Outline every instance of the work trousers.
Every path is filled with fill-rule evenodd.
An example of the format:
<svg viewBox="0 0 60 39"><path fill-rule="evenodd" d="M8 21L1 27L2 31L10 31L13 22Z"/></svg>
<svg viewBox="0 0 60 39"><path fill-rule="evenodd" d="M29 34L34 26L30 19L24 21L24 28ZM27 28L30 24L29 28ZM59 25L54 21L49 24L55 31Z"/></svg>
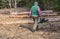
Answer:
<svg viewBox="0 0 60 39"><path fill-rule="evenodd" d="M33 29L36 30L38 25L38 17L33 17L34 24Z"/></svg>

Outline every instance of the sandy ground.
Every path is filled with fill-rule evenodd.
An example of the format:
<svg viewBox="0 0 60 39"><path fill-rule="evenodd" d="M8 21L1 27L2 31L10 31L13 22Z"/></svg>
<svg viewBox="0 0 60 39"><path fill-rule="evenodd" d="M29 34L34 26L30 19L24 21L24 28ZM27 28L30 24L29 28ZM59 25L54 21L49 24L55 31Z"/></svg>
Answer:
<svg viewBox="0 0 60 39"><path fill-rule="evenodd" d="M16 21L21 19L17 18L19 19L13 18L9 18L9 16L0 14L0 39L60 39L60 22L54 22L52 23L51 21L52 25L48 23L46 24L42 24L44 25L39 24L39 26L38 31L32 32L31 31L31 30L33 26L33 24L1 24L8 21L9 23L12 19L12 21ZM0 12L1 14L1 10ZM4 11L4 13L5 13L5 12Z"/></svg>
<svg viewBox="0 0 60 39"><path fill-rule="evenodd" d="M20 24L22 25L18 24L12 24L8 25L0 25L0 39L60 39L60 27L59 29L60 26L56 26L58 27L54 26L54 28L52 27L51 29L50 26L48 26L40 27L38 31L32 32L29 30L33 27L31 25L33 24Z"/></svg>
<svg viewBox="0 0 60 39"><path fill-rule="evenodd" d="M51 26L51 24L42 24L44 25L39 24L39 27L38 31L33 32L32 33L30 29L32 29L33 25L34 24L1 24L0 25L0 39L60 39L60 22L53 22ZM2 22L3 23L5 20L5 22L8 21L12 21L10 20L15 21L20 19L18 18L19 19L13 18L15 19L11 18L11 19L7 17L6 17L3 15L4 16L0 15L0 23Z"/></svg>

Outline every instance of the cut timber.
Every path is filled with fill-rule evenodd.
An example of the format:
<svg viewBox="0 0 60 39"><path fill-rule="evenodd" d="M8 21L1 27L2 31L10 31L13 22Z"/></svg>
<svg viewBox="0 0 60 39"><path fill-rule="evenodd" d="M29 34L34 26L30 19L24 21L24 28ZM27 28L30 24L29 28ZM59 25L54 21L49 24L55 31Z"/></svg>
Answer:
<svg viewBox="0 0 60 39"><path fill-rule="evenodd" d="M25 12L11 12L11 14L13 14L17 13L17 15L24 15L22 14L26 15L30 13L29 11ZM53 11L51 10L48 10L44 11L40 11L43 13L53 13Z"/></svg>
<svg viewBox="0 0 60 39"><path fill-rule="evenodd" d="M56 18L52 18L54 17L50 18L45 18L48 19L50 21L60 21L60 17Z"/></svg>
<svg viewBox="0 0 60 39"><path fill-rule="evenodd" d="M8 17L15 18L29 18L29 16L27 15L11 15Z"/></svg>
<svg viewBox="0 0 60 39"><path fill-rule="evenodd" d="M28 13L29 15L29 12L18 12L17 15L15 15L13 13L15 12L11 13L14 15L11 15L9 16L11 17L15 18L13 17L20 18L28 18L29 17ZM46 11L40 11L42 12L42 16L57 16L57 13L51 13L54 11L48 11L50 10Z"/></svg>
<svg viewBox="0 0 60 39"><path fill-rule="evenodd" d="M46 10L48 11L40 11L43 13L52 13L54 11L50 11ZM19 12L16 14L28 14L30 12Z"/></svg>
<svg viewBox="0 0 60 39"><path fill-rule="evenodd" d="M19 13L16 11L14 12L10 12L11 15L17 15Z"/></svg>
<svg viewBox="0 0 60 39"><path fill-rule="evenodd" d="M29 18L29 15L10 15L10 17L15 18L13 17L18 18ZM51 14L42 14L42 16L47 16L45 17L50 16L57 16L57 14L55 13Z"/></svg>
<svg viewBox="0 0 60 39"><path fill-rule="evenodd" d="M48 13L49 14L42 13L42 15L46 15L49 16L47 15L52 16L56 16L58 14L56 13L50 13L52 14Z"/></svg>
<svg viewBox="0 0 60 39"><path fill-rule="evenodd" d="M34 23L32 19L31 20L29 19L19 19L21 20L12 21L14 20L6 21L8 20L2 21L0 21L0 24L30 24ZM50 20L47 21L50 22L57 22L55 21L59 22L60 20L60 18L45 18Z"/></svg>
<svg viewBox="0 0 60 39"><path fill-rule="evenodd" d="M46 10L41 12L50 12L50 13L54 11L51 10Z"/></svg>
<svg viewBox="0 0 60 39"><path fill-rule="evenodd" d="M16 20L18 21L12 21L0 22L0 24L29 24L33 23L33 21L27 20L18 20L20 21Z"/></svg>
<svg viewBox="0 0 60 39"><path fill-rule="evenodd" d="M29 14L29 12L18 12L18 15L25 15Z"/></svg>

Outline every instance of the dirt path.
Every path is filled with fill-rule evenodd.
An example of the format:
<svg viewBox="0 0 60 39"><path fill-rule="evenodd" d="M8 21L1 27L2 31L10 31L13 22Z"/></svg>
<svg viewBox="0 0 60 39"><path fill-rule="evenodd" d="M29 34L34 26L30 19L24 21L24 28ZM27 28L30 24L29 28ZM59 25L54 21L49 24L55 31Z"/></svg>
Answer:
<svg viewBox="0 0 60 39"><path fill-rule="evenodd" d="M18 24L14 24L6 25L1 25L0 23L0 39L60 39L60 29L59 28L60 26L54 27L56 28L50 28L49 26L41 27L43 28L40 27L38 31L34 32L32 32L28 29L31 29L32 25L33 24L20 24L22 25Z"/></svg>
<svg viewBox="0 0 60 39"><path fill-rule="evenodd" d="M60 39L60 23L56 22L55 21L54 25L51 25L51 26L48 24L42 26L39 24L40 27L39 27L38 31L34 32L31 32L30 29L32 29L33 25L34 24L0 24L0 39ZM21 20L19 18L17 19L13 18L9 18L7 17L9 16L5 17L7 15L4 16L0 15L0 23L6 21L4 22L9 21L13 20L11 21Z"/></svg>

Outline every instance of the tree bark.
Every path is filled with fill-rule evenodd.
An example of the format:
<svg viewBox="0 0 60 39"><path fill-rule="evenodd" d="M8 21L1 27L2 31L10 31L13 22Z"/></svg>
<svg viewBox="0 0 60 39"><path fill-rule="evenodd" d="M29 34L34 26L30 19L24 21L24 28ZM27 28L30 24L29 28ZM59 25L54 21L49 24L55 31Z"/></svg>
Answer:
<svg viewBox="0 0 60 39"><path fill-rule="evenodd" d="M17 4L16 0L13 1L15 1L15 5L14 8L16 9L17 8Z"/></svg>
<svg viewBox="0 0 60 39"><path fill-rule="evenodd" d="M11 0L8 0L9 4L10 9L11 7Z"/></svg>
<svg viewBox="0 0 60 39"><path fill-rule="evenodd" d="M46 4L43 0L44 9L47 10L46 5Z"/></svg>

